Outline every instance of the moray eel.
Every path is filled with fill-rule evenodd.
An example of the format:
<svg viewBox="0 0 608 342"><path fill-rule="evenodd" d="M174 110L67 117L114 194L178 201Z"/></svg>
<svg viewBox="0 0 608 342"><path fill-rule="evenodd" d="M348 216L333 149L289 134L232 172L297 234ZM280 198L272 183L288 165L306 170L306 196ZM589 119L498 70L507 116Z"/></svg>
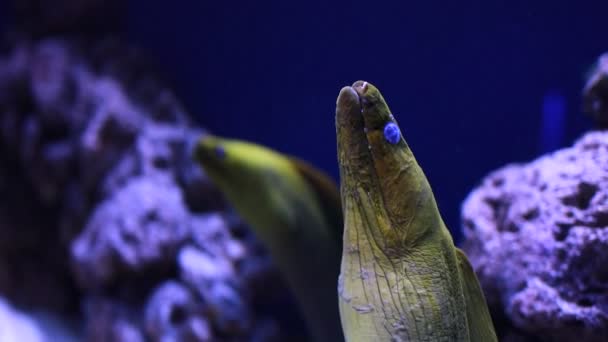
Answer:
<svg viewBox="0 0 608 342"><path fill-rule="evenodd" d="M491 342L497 340L484 296L476 276L465 254L454 245L452 238L441 217L429 183L400 131L399 127L378 89L363 80L342 89L337 100L336 119L337 139L341 186L341 197L344 216L344 230L343 251L339 284L339 306L346 341L467 341Z"/></svg>
<svg viewBox="0 0 608 342"><path fill-rule="evenodd" d="M242 141L232 140L206 135L195 146L194 157L240 215L250 226L258 238L264 243L295 296L297 303L308 326L314 341L327 342L344 341L340 321L337 294L337 285L342 247L342 216L339 190L330 178L303 161L288 157L267 148Z"/></svg>

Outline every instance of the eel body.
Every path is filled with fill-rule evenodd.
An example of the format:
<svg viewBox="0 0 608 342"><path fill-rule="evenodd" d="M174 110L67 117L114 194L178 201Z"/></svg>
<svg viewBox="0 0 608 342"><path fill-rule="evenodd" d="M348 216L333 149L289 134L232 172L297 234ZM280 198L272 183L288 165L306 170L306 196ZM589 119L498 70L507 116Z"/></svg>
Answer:
<svg viewBox="0 0 608 342"><path fill-rule="evenodd" d="M342 221L339 190L334 182L328 177L305 162L289 157L262 146L246 142L207 135L198 142L194 152L195 158L241 217L246 221L269 251L293 293L314 341L327 342L343 341L338 307L337 284L342 246Z"/></svg>
<svg viewBox="0 0 608 342"><path fill-rule="evenodd" d="M491 342L497 340L485 300L477 279L464 253L455 247L451 236L440 215L429 183L402 135L399 127L378 89L365 81L360 81L342 89L337 100L336 123L341 196L344 219L343 250L339 283L339 303L342 326L347 341L460 341Z"/></svg>

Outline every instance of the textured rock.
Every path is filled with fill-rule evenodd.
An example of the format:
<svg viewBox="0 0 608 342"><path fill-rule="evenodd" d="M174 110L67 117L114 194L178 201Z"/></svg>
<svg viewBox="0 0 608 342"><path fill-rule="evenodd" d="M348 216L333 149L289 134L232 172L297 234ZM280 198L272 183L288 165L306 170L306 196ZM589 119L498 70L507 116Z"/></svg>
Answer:
<svg viewBox="0 0 608 342"><path fill-rule="evenodd" d="M148 335L159 341L208 341L212 340L212 333L210 324L205 317L206 309L205 305L197 300L196 296L186 287L175 281L169 281L156 288L145 310L145 325Z"/></svg>
<svg viewBox="0 0 608 342"><path fill-rule="evenodd" d="M284 334L303 335L301 330L291 331L282 324L286 315L298 319L294 312L275 304L285 298L286 288L266 252L243 224L224 203L218 192L191 158L192 144L205 132L192 124L174 96L132 50L110 39L94 44L78 44L59 39L43 39L36 42L22 41L0 59L0 165L0 293L21 305L44 308L60 315L80 320L88 341L199 341L288 340Z"/></svg>
<svg viewBox="0 0 608 342"><path fill-rule="evenodd" d="M571 147L542 157L528 164L513 164L494 172L484 179L481 185L470 194L463 205L462 216L465 239L464 247L480 279L499 330L505 333L514 327L530 340L559 341L604 341L608 335L608 270L605 266L608 262L608 133L593 132L585 135ZM522 337L515 340L527 340Z"/></svg>
<svg viewBox="0 0 608 342"><path fill-rule="evenodd" d="M34 320L33 320L26 315L9 306L4 300L0 299L0 341L16 341L20 340L32 342L42 342L44 338L44 335Z"/></svg>
<svg viewBox="0 0 608 342"><path fill-rule="evenodd" d="M185 243L190 234L189 227L189 215L184 204L178 187L165 177L159 175L158 177L138 177L132 178L105 201L98 205L82 233L73 241L71 252L80 285L90 288L99 288L115 281L118 273L137 273L163 263L169 263L168 268L175 258L179 246Z"/></svg>
<svg viewBox="0 0 608 342"><path fill-rule="evenodd" d="M4 299L0 297L0 341L7 342L17 341L36 342L54 341L71 342L81 340L81 337L73 334L70 322L47 312L26 312L12 306Z"/></svg>
<svg viewBox="0 0 608 342"><path fill-rule="evenodd" d="M140 320L141 313L135 307L124 302L104 297L94 296L89 296L83 303L85 316L90 317L85 323L85 331L86 341L97 342L109 341L134 342L145 342L144 334L139 326L138 320Z"/></svg>

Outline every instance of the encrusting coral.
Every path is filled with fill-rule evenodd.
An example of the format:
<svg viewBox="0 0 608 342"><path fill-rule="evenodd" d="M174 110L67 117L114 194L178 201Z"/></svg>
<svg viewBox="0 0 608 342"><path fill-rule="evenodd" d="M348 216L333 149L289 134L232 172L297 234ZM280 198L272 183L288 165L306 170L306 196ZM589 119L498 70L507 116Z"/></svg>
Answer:
<svg viewBox="0 0 608 342"><path fill-rule="evenodd" d="M0 191L0 294L18 307L44 309L60 319L71 318L81 322L87 341L199 341L286 340L287 329L270 307L289 297L286 288L266 252L239 219L232 214L217 191L191 158L193 142L206 132L193 124L171 91L161 83L137 52L111 39L86 44L56 38L34 41L23 39L0 55ZM283 316L294 318L295 311L280 310Z"/></svg>

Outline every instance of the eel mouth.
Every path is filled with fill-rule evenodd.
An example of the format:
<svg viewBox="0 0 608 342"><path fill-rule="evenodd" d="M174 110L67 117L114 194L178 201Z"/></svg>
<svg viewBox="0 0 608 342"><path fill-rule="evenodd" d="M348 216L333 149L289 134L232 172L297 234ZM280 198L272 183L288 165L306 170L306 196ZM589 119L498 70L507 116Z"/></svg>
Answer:
<svg viewBox="0 0 608 342"><path fill-rule="evenodd" d="M360 116L363 114L363 106L367 101L364 96L368 88L368 82L364 81L357 81L351 86L344 86L341 90L336 103L337 107L336 113L339 118L345 116L343 115Z"/></svg>
<svg viewBox="0 0 608 342"><path fill-rule="evenodd" d="M399 128L384 99L378 89L371 84L365 81L357 81L351 86L343 87L340 92L337 101L336 118L337 134L340 143L347 142L341 147L351 149L356 145L364 143L372 152L372 156L380 160L384 158L384 153L376 153L380 151L387 152L384 139L385 138L393 145L398 145L402 140ZM389 132L388 137L383 133L389 124Z"/></svg>
<svg viewBox="0 0 608 342"><path fill-rule="evenodd" d="M357 81L351 86L343 87L337 99L336 116L336 129L341 182L349 187L363 186L369 194L385 195L393 192L397 175L403 175L403 168L412 165L413 156L401 134L399 127L380 91L373 85L365 81Z"/></svg>
<svg viewBox="0 0 608 342"><path fill-rule="evenodd" d="M344 167L355 162L360 163L366 162L371 162L371 156L369 153L367 139L365 132L365 124L362 112L362 104L359 92L364 81L357 81L351 86L346 86L342 88L337 99L336 106L336 131L338 143L338 154L340 165Z"/></svg>
<svg viewBox="0 0 608 342"><path fill-rule="evenodd" d="M367 183L374 177L374 162L368 141L366 123L364 117L365 95L368 83L364 81L357 81L351 86L346 86L341 89L336 104L336 126L338 157L342 185L349 184L352 186L356 184Z"/></svg>

